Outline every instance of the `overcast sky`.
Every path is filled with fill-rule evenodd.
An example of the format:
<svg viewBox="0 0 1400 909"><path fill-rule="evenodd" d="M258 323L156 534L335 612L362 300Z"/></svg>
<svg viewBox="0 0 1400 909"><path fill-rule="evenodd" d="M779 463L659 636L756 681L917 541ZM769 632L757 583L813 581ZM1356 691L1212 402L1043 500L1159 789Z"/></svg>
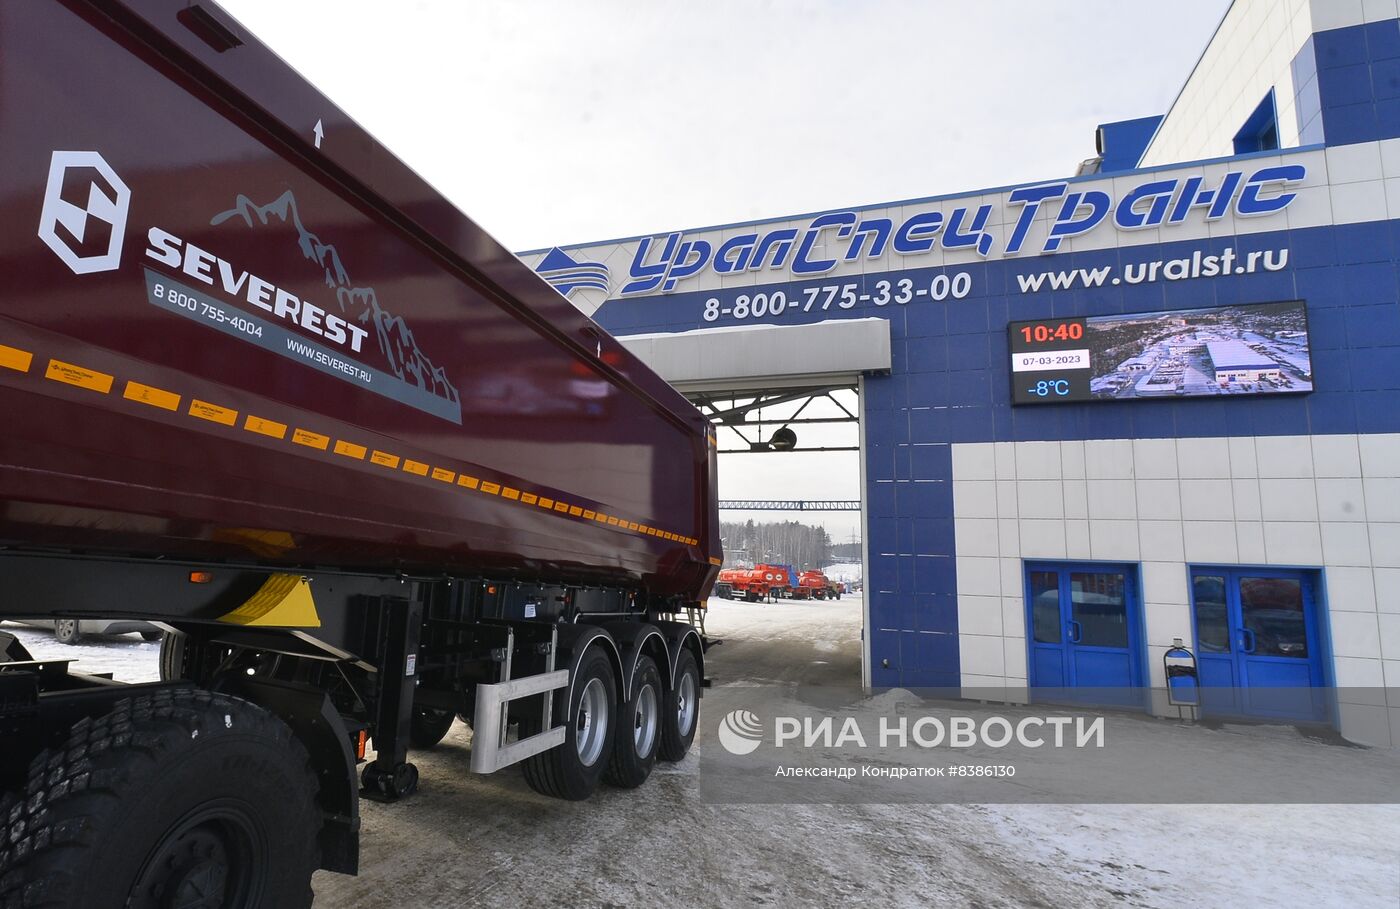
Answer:
<svg viewBox="0 0 1400 909"><path fill-rule="evenodd" d="M233 15L470 216L512 249L523 250L1070 176L1078 162L1093 155L1096 124L1166 112L1228 4L1228 0L1176 0L1170 4L1109 0L966 2L669 2L478 0L220 0ZM730 456L722 467L724 497L856 497L859 489L854 455ZM824 522L835 537L846 541L858 522L853 515L831 515Z"/></svg>

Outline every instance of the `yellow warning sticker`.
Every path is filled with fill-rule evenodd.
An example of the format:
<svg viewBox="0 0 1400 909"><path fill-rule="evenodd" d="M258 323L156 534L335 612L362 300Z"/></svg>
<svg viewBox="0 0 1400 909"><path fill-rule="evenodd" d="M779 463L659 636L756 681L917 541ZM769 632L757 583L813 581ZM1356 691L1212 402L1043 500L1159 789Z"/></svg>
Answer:
<svg viewBox="0 0 1400 909"><path fill-rule="evenodd" d="M621 525L620 519L615 516L607 516L607 523L610 525Z"/></svg>
<svg viewBox="0 0 1400 909"><path fill-rule="evenodd" d="M0 344L0 367L6 368L22 372L28 372L32 364L33 356L30 352Z"/></svg>
<svg viewBox="0 0 1400 909"><path fill-rule="evenodd" d="M515 500L520 498L520 491L516 489L508 487L506 487L501 490L501 495L503 498Z"/></svg>
<svg viewBox="0 0 1400 909"><path fill-rule="evenodd" d="M451 484L456 479L456 472L440 468L433 468L431 475L432 479Z"/></svg>
<svg viewBox="0 0 1400 909"><path fill-rule="evenodd" d="M585 510L581 516L586 520L595 520L596 516L596 512L589 510Z"/></svg>
<svg viewBox="0 0 1400 909"><path fill-rule="evenodd" d="M522 504L531 505L535 505L539 497L535 494L531 493L522 493L520 500Z"/></svg>
<svg viewBox="0 0 1400 909"><path fill-rule="evenodd" d="M234 426L237 420L238 411L195 399L194 398L188 411L188 415L198 418L228 426Z"/></svg>
<svg viewBox="0 0 1400 909"><path fill-rule="evenodd" d="M277 439L283 439L286 435L288 429L287 424L254 416L248 415L243 426L245 430Z"/></svg>
<svg viewBox="0 0 1400 909"><path fill-rule="evenodd" d="M722 566L723 563L721 559L713 557L709 557L708 561L713 565L718 566Z"/></svg>
<svg viewBox="0 0 1400 909"><path fill-rule="evenodd" d="M409 459L405 459L403 469L407 472L421 476L426 476L429 468L427 464Z"/></svg>
<svg viewBox="0 0 1400 909"><path fill-rule="evenodd" d="M471 489L477 489L479 482L478 478L473 477L463 474L458 477L458 485Z"/></svg>
<svg viewBox="0 0 1400 909"><path fill-rule="evenodd" d="M165 390L128 380L123 393L124 398L153 406L170 411L177 411L180 401L180 395Z"/></svg>
<svg viewBox="0 0 1400 909"><path fill-rule="evenodd" d="M554 511L563 513L567 513L569 507L567 503L560 501L556 501L554 507Z"/></svg>
<svg viewBox="0 0 1400 909"><path fill-rule="evenodd" d="M484 493L494 495L499 494L501 488L499 484L491 482L482 482L479 489Z"/></svg>
<svg viewBox="0 0 1400 909"><path fill-rule="evenodd" d="M343 440L337 440L333 450L335 454L345 456L357 460L363 460L367 454L367 447Z"/></svg>
<svg viewBox="0 0 1400 909"><path fill-rule="evenodd" d="M377 465L393 469L398 467L400 460L399 456L376 450L370 455L370 461Z"/></svg>
<svg viewBox="0 0 1400 909"><path fill-rule="evenodd" d="M541 496L536 503L538 507L545 509L552 509L554 505L554 501L553 499Z"/></svg>
<svg viewBox="0 0 1400 909"><path fill-rule="evenodd" d="M615 522L615 519L612 519L604 513L597 513L594 518L594 520L600 523L609 523L610 521Z"/></svg>
<svg viewBox="0 0 1400 909"><path fill-rule="evenodd" d="M328 436L298 428L292 433L292 441L297 444L324 451L328 448L330 441Z"/></svg>
<svg viewBox="0 0 1400 909"><path fill-rule="evenodd" d="M583 515L583 509L578 506L569 506L569 515L577 517Z"/></svg>
<svg viewBox="0 0 1400 909"><path fill-rule="evenodd" d="M50 359L46 373L46 378L103 393L109 393L114 380L113 376L56 360Z"/></svg>

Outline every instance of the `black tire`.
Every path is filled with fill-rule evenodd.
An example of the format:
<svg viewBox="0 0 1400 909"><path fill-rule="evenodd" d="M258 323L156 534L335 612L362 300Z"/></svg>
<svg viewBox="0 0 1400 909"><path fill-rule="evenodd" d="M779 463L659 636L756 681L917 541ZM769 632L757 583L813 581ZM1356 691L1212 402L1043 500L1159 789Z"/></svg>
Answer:
<svg viewBox="0 0 1400 909"><path fill-rule="evenodd" d="M59 642L68 645L77 645L83 638L79 621L75 619L56 619L54 626L54 635Z"/></svg>
<svg viewBox="0 0 1400 909"><path fill-rule="evenodd" d="M139 632L144 642L157 642L163 640L163 632L159 631L145 631Z"/></svg>
<svg viewBox="0 0 1400 909"><path fill-rule="evenodd" d="M555 698L553 716L565 716L566 740L555 748L527 759L523 763L525 779L532 789L544 795L574 801L585 799L596 789L610 758L617 706L616 683L611 664L601 647L589 647L582 657L572 682L572 694L567 686ZM606 707L600 741L592 737L597 731L598 712L580 712L587 691L590 701L596 704L600 696ZM521 739L538 732L538 720L521 721ZM586 725L585 741L590 762L580 752L580 725ZM564 709L564 697L569 697L568 710ZM601 693L594 686L601 686Z"/></svg>
<svg viewBox="0 0 1400 909"><path fill-rule="evenodd" d="M604 775L604 780L614 786L630 789L642 785L649 776L656 762L661 734L661 714L664 697L660 673L655 662L651 657L643 655L639 658L634 674L631 696L620 705L619 720L616 724L612 756Z"/></svg>
<svg viewBox="0 0 1400 909"><path fill-rule="evenodd" d="M184 655L187 636L180 632L171 632L163 635L159 656L159 672L161 681L177 681L183 678Z"/></svg>
<svg viewBox="0 0 1400 909"><path fill-rule="evenodd" d="M678 657L673 683L667 691L662 719L662 732L658 754L661 760L675 762L683 759L690 749L698 726L699 700L701 681L697 662L692 651L682 647Z"/></svg>
<svg viewBox="0 0 1400 909"><path fill-rule="evenodd" d="M410 718L410 744L413 748L423 750L435 747L445 736L450 729L455 719L455 713L450 710L427 707L415 707Z"/></svg>
<svg viewBox="0 0 1400 909"><path fill-rule="evenodd" d="M234 697L193 689L177 689L122 700L106 715L76 722L64 747L44 750L31 762L26 790L0 822L0 906L30 909L104 909L174 905L201 905L199 892L222 892L224 899L208 903L248 909L261 906L304 907L311 905L311 874L319 864L317 782L306 751L283 722L260 708Z"/></svg>

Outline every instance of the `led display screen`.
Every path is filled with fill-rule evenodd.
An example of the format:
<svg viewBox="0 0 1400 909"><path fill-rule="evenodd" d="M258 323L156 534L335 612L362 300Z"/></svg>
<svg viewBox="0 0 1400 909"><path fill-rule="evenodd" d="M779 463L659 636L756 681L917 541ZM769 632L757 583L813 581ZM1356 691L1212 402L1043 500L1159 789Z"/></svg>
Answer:
<svg viewBox="0 0 1400 909"><path fill-rule="evenodd" d="M1026 404L1307 393L1313 389L1306 307L1299 301L1169 311L1014 322L1008 326L1014 404Z"/></svg>

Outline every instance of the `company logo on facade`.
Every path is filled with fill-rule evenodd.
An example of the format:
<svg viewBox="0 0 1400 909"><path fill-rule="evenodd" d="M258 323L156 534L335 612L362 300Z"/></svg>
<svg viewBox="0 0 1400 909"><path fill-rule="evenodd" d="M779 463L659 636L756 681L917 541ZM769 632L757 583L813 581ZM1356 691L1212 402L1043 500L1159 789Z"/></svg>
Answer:
<svg viewBox="0 0 1400 909"><path fill-rule="evenodd" d="M582 288L600 290L606 293L610 286L610 271L605 264L597 262L579 262L558 247L554 247L544 256L534 270L561 294L567 297L575 290Z"/></svg>
<svg viewBox="0 0 1400 909"><path fill-rule="evenodd" d="M743 709L736 709L725 715L718 728L718 737L722 746L732 754L739 756L750 754L758 748L762 739L762 725L758 717L750 711Z"/></svg>
<svg viewBox="0 0 1400 909"><path fill-rule="evenodd" d="M77 275L114 270L119 266L130 202L130 190L100 154L90 151L55 151L52 156L37 236Z"/></svg>
<svg viewBox="0 0 1400 909"><path fill-rule="evenodd" d="M1110 221L1120 232L1161 228L1166 241L1168 229L1199 213L1207 223L1227 216L1254 217L1282 212L1298 195L1287 188L1306 179L1306 167L1298 164L1264 167L1249 173L1233 170L1208 187L1202 175L1143 181L1115 199L1109 192L1068 181L1016 188L1005 197L1011 210L1002 219L1007 231L1003 244L994 233L993 204L918 211L899 222L872 211L841 211L816 216L804 227L785 227L731 236L719 245L679 232L639 239L621 296L672 292L679 282L709 271L721 276L780 269L799 277L827 274L840 264L882 257L889 249L903 257L923 255L933 250L972 250L985 259L1000 249L1002 255L1055 253L1065 240L1082 236ZM1048 226L1036 250L1028 241L1043 205L1054 213L1040 221Z"/></svg>

